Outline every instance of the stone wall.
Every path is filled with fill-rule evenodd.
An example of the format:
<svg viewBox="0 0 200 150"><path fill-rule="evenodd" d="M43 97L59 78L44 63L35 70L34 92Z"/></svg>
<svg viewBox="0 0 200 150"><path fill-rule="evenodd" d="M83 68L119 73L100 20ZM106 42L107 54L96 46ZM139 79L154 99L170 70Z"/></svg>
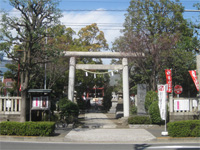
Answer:
<svg viewBox="0 0 200 150"><path fill-rule="evenodd" d="M178 98L173 98L171 94L170 93L169 100L169 118L170 122L185 120L189 120L200 119L200 106L199 99L197 98L182 98L184 97ZM188 101L188 103L180 103L180 106L175 105L175 101L178 101L176 100L181 101ZM187 105L188 106L181 107L181 104ZM177 107L180 108L178 111Z"/></svg>
<svg viewBox="0 0 200 150"><path fill-rule="evenodd" d="M185 120L190 120L199 119L199 114L196 114L192 112L180 112L176 113L178 112L173 112L172 114L171 112L169 118L170 116L169 120L170 118L170 122L178 121Z"/></svg>
<svg viewBox="0 0 200 150"><path fill-rule="evenodd" d="M1 113L0 116L0 122L7 121L14 121L19 122L20 120L20 114L7 114L3 113L5 114Z"/></svg>

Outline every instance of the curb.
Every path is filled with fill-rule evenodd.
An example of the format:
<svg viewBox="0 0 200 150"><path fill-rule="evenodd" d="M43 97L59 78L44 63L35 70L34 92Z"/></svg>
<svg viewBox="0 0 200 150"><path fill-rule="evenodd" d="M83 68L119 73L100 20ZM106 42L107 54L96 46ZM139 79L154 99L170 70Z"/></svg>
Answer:
<svg viewBox="0 0 200 150"><path fill-rule="evenodd" d="M5 141L20 142L65 142L64 140L66 139L62 137L41 137L37 136L39 137L35 136L36 137L32 136L28 137L30 136L0 136L0 141Z"/></svg>
<svg viewBox="0 0 200 150"><path fill-rule="evenodd" d="M3 142L42 142L49 142L54 143L58 142L73 143L112 143L116 141L111 142L113 141L98 142L92 141L70 141L64 137L49 137L31 136L16 136L0 135L0 141ZM200 137L155 137L157 138L149 141L143 141L145 142L139 141L121 141L120 143L154 143L200 143Z"/></svg>
<svg viewBox="0 0 200 150"><path fill-rule="evenodd" d="M127 126L131 129L136 129L140 128L144 129L155 128L163 128L164 130L164 126L157 125L149 124L150 125L146 124L133 124L135 125L130 124Z"/></svg>
<svg viewBox="0 0 200 150"><path fill-rule="evenodd" d="M168 137L158 137L156 138L156 142L163 142L178 143L176 142L181 143L187 143L185 142L192 143L196 142L195 143L197 142L200 143L200 137L172 137L166 136Z"/></svg>

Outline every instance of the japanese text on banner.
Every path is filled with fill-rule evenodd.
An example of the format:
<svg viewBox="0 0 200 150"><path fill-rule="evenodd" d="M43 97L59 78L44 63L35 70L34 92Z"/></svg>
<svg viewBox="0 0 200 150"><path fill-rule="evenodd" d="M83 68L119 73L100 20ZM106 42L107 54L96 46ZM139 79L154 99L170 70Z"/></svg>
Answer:
<svg viewBox="0 0 200 150"><path fill-rule="evenodd" d="M172 74L170 69L165 69L166 79L166 83L168 87L167 89L167 93L171 93L172 91Z"/></svg>
<svg viewBox="0 0 200 150"><path fill-rule="evenodd" d="M158 96L159 102L158 103L160 111L160 115L162 120L165 120L166 116L166 107L167 93L167 85L158 85Z"/></svg>
<svg viewBox="0 0 200 150"><path fill-rule="evenodd" d="M199 83L197 79L196 72L196 70L193 70L189 71L189 72L193 80L196 87L197 91L199 91Z"/></svg>

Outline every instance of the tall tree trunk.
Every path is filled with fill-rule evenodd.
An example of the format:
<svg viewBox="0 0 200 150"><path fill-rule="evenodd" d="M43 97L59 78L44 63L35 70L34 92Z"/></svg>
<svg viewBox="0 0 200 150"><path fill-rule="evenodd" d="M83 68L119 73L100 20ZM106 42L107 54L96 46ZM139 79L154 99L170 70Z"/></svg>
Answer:
<svg viewBox="0 0 200 150"><path fill-rule="evenodd" d="M23 64L27 65L25 68L25 70L23 69L21 73L21 111L20 122L25 122L26 120L26 106L27 96L27 92L29 81L29 70L28 72L29 67L26 67L31 65L30 64L30 50L27 51L29 52L24 52Z"/></svg>
<svg viewBox="0 0 200 150"><path fill-rule="evenodd" d="M25 122L26 120L26 100L27 94L26 90L23 90L21 93L21 109L20 122Z"/></svg>

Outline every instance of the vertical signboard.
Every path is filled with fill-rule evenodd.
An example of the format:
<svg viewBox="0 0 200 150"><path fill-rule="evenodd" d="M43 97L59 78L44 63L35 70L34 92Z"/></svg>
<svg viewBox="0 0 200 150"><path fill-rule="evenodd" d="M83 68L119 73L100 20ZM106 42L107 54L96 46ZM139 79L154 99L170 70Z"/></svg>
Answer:
<svg viewBox="0 0 200 150"><path fill-rule="evenodd" d="M167 93L167 89L168 85L167 84L165 85L158 85L158 96L159 102L158 102L160 113L161 119L164 120L165 120L166 116L166 107Z"/></svg>
<svg viewBox="0 0 200 150"><path fill-rule="evenodd" d="M167 88L167 93L171 93L172 91L172 76L171 69L165 69L166 80Z"/></svg>

